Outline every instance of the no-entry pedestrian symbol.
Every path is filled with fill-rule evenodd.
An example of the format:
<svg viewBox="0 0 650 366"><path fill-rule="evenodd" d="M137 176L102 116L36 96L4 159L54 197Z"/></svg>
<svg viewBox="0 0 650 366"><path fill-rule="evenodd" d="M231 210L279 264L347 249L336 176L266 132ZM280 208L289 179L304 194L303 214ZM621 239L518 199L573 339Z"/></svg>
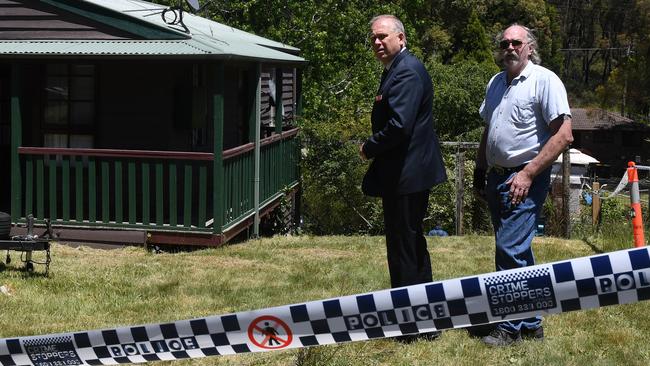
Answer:
<svg viewBox="0 0 650 366"><path fill-rule="evenodd" d="M252 321L248 328L248 336L252 343L260 348L269 349L280 349L290 345L293 337L291 330L287 324L277 317L271 316L261 316Z"/></svg>

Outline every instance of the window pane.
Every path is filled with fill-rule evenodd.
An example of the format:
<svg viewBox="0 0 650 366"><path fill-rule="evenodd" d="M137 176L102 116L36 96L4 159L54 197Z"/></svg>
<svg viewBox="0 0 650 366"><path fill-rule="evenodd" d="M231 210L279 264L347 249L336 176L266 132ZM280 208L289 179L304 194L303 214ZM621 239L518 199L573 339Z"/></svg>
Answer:
<svg viewBox="0 0 650 366"><path fill-rule="evenodd" d="M92 125L94 120L94 103L90 102L71 102L71 116L70 121L71 125Z"/></svg>
<svg viewBox="0 0 650 366"><path fill-rule="evenodd" d="M68 115L67 102L48 101L46 105L44 112L44 119L45 123L50 124L67 124Z"/></svg>
<svg viewBox="0 0 650 366"><path fill-rule="evenodd" d="M94 79L90 77L72 77L71 80L71 100L94 100Z"/></svg>
<svg viewBox="0 0 650 366"><path fill-rule="evenodd" d="M70 148L93 148L93 136L91 135L71 135L70 138Z"/></svg>
<svg viewBox="0 0 650 366"><path fill-rule="evenodd" d="M44 137L44 147L63 148L67 148L67 146L68 136L64 134L45 134Z"/></svg>
<svg viewBox="0 0 650 366"><path fill-rule="evenodd" d="M47 77L45 89L47 93L47 100L64 100L68 98L68 92L69 94L68 86L68 82L67 78L63 77Z"/></svg>

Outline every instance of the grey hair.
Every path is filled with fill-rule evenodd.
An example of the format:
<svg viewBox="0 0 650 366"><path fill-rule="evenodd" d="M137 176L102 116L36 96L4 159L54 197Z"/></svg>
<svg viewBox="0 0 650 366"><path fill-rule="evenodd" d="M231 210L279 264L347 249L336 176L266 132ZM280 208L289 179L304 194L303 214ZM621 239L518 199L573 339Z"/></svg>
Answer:
<svg viewBox="0 0 650 366"><path fill-rule="evenodd" d="M369 23L369 27L372 28L372 25L378 20L386 18L391 20L393 24L393 31L398 32L404 34L404 42L406 45L406 34L403 23L399 20L396 16L388 14L382 14L384 15L379 15L372 18Z"/></svg>
<svg viewBox="0 0 650 366"><path fill-rule="evenodd" d="M513 23L498 34L496 38L497 44L503 40L503 35L506 30L514 26L520 27L526 31L527 38L525 42L529 45L530 51L529 59L535 64L541 64L541 57L538 51L538 44L537 39L533 33L533 31L527 27L517 23ZM497 61L500 65L503 61L504 56L502 52L497 52Z"/></svg>

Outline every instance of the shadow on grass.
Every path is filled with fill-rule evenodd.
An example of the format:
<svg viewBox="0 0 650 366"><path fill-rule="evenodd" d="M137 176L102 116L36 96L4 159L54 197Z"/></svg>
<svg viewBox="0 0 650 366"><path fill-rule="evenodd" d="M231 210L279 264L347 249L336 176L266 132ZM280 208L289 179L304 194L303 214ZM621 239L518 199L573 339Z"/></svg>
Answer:
<svg viewBox="0 0 650 366"><path fill-rule="evenodd" d="M45 272L45 269L41 270L37 267L33 269L30 269L25 265L18 267L12 266L8 266L4 263L0 261L0 273L6 272L9 273L19 273L23 278L38 277L42 277L46 278L49 277L49 273Z"/></svg>
<svg viewBox="0 0 650 366"><path fill-rule="evenodd" d="M602 249L598 247L588 238L583 238L582 240L591 248L593 252L597 254L602 254L606 252Z"/></svg>

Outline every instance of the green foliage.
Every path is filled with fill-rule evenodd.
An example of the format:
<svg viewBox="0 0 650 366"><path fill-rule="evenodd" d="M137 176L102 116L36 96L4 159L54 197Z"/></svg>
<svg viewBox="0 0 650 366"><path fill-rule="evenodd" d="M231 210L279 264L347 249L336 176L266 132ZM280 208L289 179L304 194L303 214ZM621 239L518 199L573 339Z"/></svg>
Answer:
<svg viewBox="0 0 650 366"><path fill-rule="evenodd" d="M450 234L456 233L456 200L458 173L457 155L463 151L444 147L443 152L444 163L447 168L448 181L433 188L430 197L428 211L429 215L425 220L424 224L426 232L439 225ZM465 151L463 168L463 183L464 191L462 204L463 208L463 227L464 233L492 233L492 227L487 206L484 202L476 199L472 192L475 151Z"/></svg>
<svg viewBox="0 0 650 366"><path fill-rule="evenodd" d="M472 10L469 20L465 28L461 33L461 47L457 53L452 58L452 64L461 61L474 61L478 63L488 62L489 63L493 61L492 47L489 39L479 19L476 11Z"/></svg>
<svg viewBox="0 0 650 366"><path fill-rule="evenodd" d="M423 31L421 39L426 57L437 62L442 62L452 46L453 40L451 35L439 24L431 24L428 28Z"/></svg>
<svg viewBox="0 0 650 366"><path fill-rule="evenodd" d="M426 65L434 84L434 115L436 119L436 129L442 140L463 141L478 141L481 135L474 133L474 139L469 139L468 134L479 128L482 132L483 122L477 112L485 94L485 87L490 78L498 71L493 62L478 63L471 61L461 61L452 65L447 65L434 61L430 61Z"/></svg>
<svg viewBox="0 0 650 366"><path fill-rule="evenodd" d="M561 205L556 205L550 193L546 199L543 206L542 210L544 219L544 235L548 236L563 237L564 235L564 222L562 213L561 209L562 209Z"/></svg>
<svg viewBox="0 0 650 366"><path fill-rule="evenodd" d="M563 48L567 49L561 75L573 100L573 105L598 104L604 107L620 111L624 100L626 114L640 121L650 121L650 102L647 91L650 86L650 74L648 66L650 45L650 0L598 1L578 0L568 3L553 1L561 14L564 37Z"/></svg>
<svg viewBox="0 0 650 366"><path fill-rule="evenodd" d="M586 236L587 240L604 251L609 251L625 249L629 248L633 246L633 232L631 222L629 215L630 211L630 204L629 199L619 196L611 199L603 200L601 206L601 219L596 228L592 228L591 235Z"/></svg>
<svg viewBox="0 0 650 366"><path fill-rule="evenodd" d="M326 126L312 125L308 120L303 127L303 135L307 145L303 158L303 179L305 222L305 229L316 234L331 233L343 234L360 233L375 233L380 231L382 221L379 203L364 197L360 188L360 183L368 164L363 164L358 154L359 148L357 141L354 137L349 135L350 129L343 125L333 123Z"/></svg>
<svg viewBox="0 0 650 366"><path fill-rule="evenodd" d="M601 201L600 220L594 227L593 222L592 206L582 205L578 220L572 222L572 237L582 239L597 250L605 252L626 249L633 246L633 229L631 224L630 211L631 213L629 198L624 196L615 196ZM647 213L648 205L646 201L641 201L642 212ZM645 225L647 233L650 226L646 221Z"/></svg>
<svg viewBox="0 0 650 366"><path fill-rule="evenodd" d="M600 85L596 90L599 99L602 106L620 111L623 101L622 96L625 95L625 112L640 122L650 123L650 94L647 93L650 88L650 72L647 66L650 59L650 42L646 50L641 50L640 54L633 56L626 62L611 72L607 81L604 85Z"/></svg>
<svg viewBox="0 0 650 366"><path fill-rule="evenodd" d="M542 48L542 52L541 56L544 65L555 71L558 75L562 75L562 70L564 58L562 53L560 50L562 47L563 34L562 33L560 16L556 8L547 3L546 6L546 11L549 21L549 27L545 33L544 44L546 47Z"/></svg>
<svg viewBox="0 0 650 366"><path fill-rule="evenodd" d="M621 222L623 219L627 219L630 211L630 205L629 201L624 201L625 197L618 197L616 198L607 199L601 201L601 225L611 226Z"/></svg>

